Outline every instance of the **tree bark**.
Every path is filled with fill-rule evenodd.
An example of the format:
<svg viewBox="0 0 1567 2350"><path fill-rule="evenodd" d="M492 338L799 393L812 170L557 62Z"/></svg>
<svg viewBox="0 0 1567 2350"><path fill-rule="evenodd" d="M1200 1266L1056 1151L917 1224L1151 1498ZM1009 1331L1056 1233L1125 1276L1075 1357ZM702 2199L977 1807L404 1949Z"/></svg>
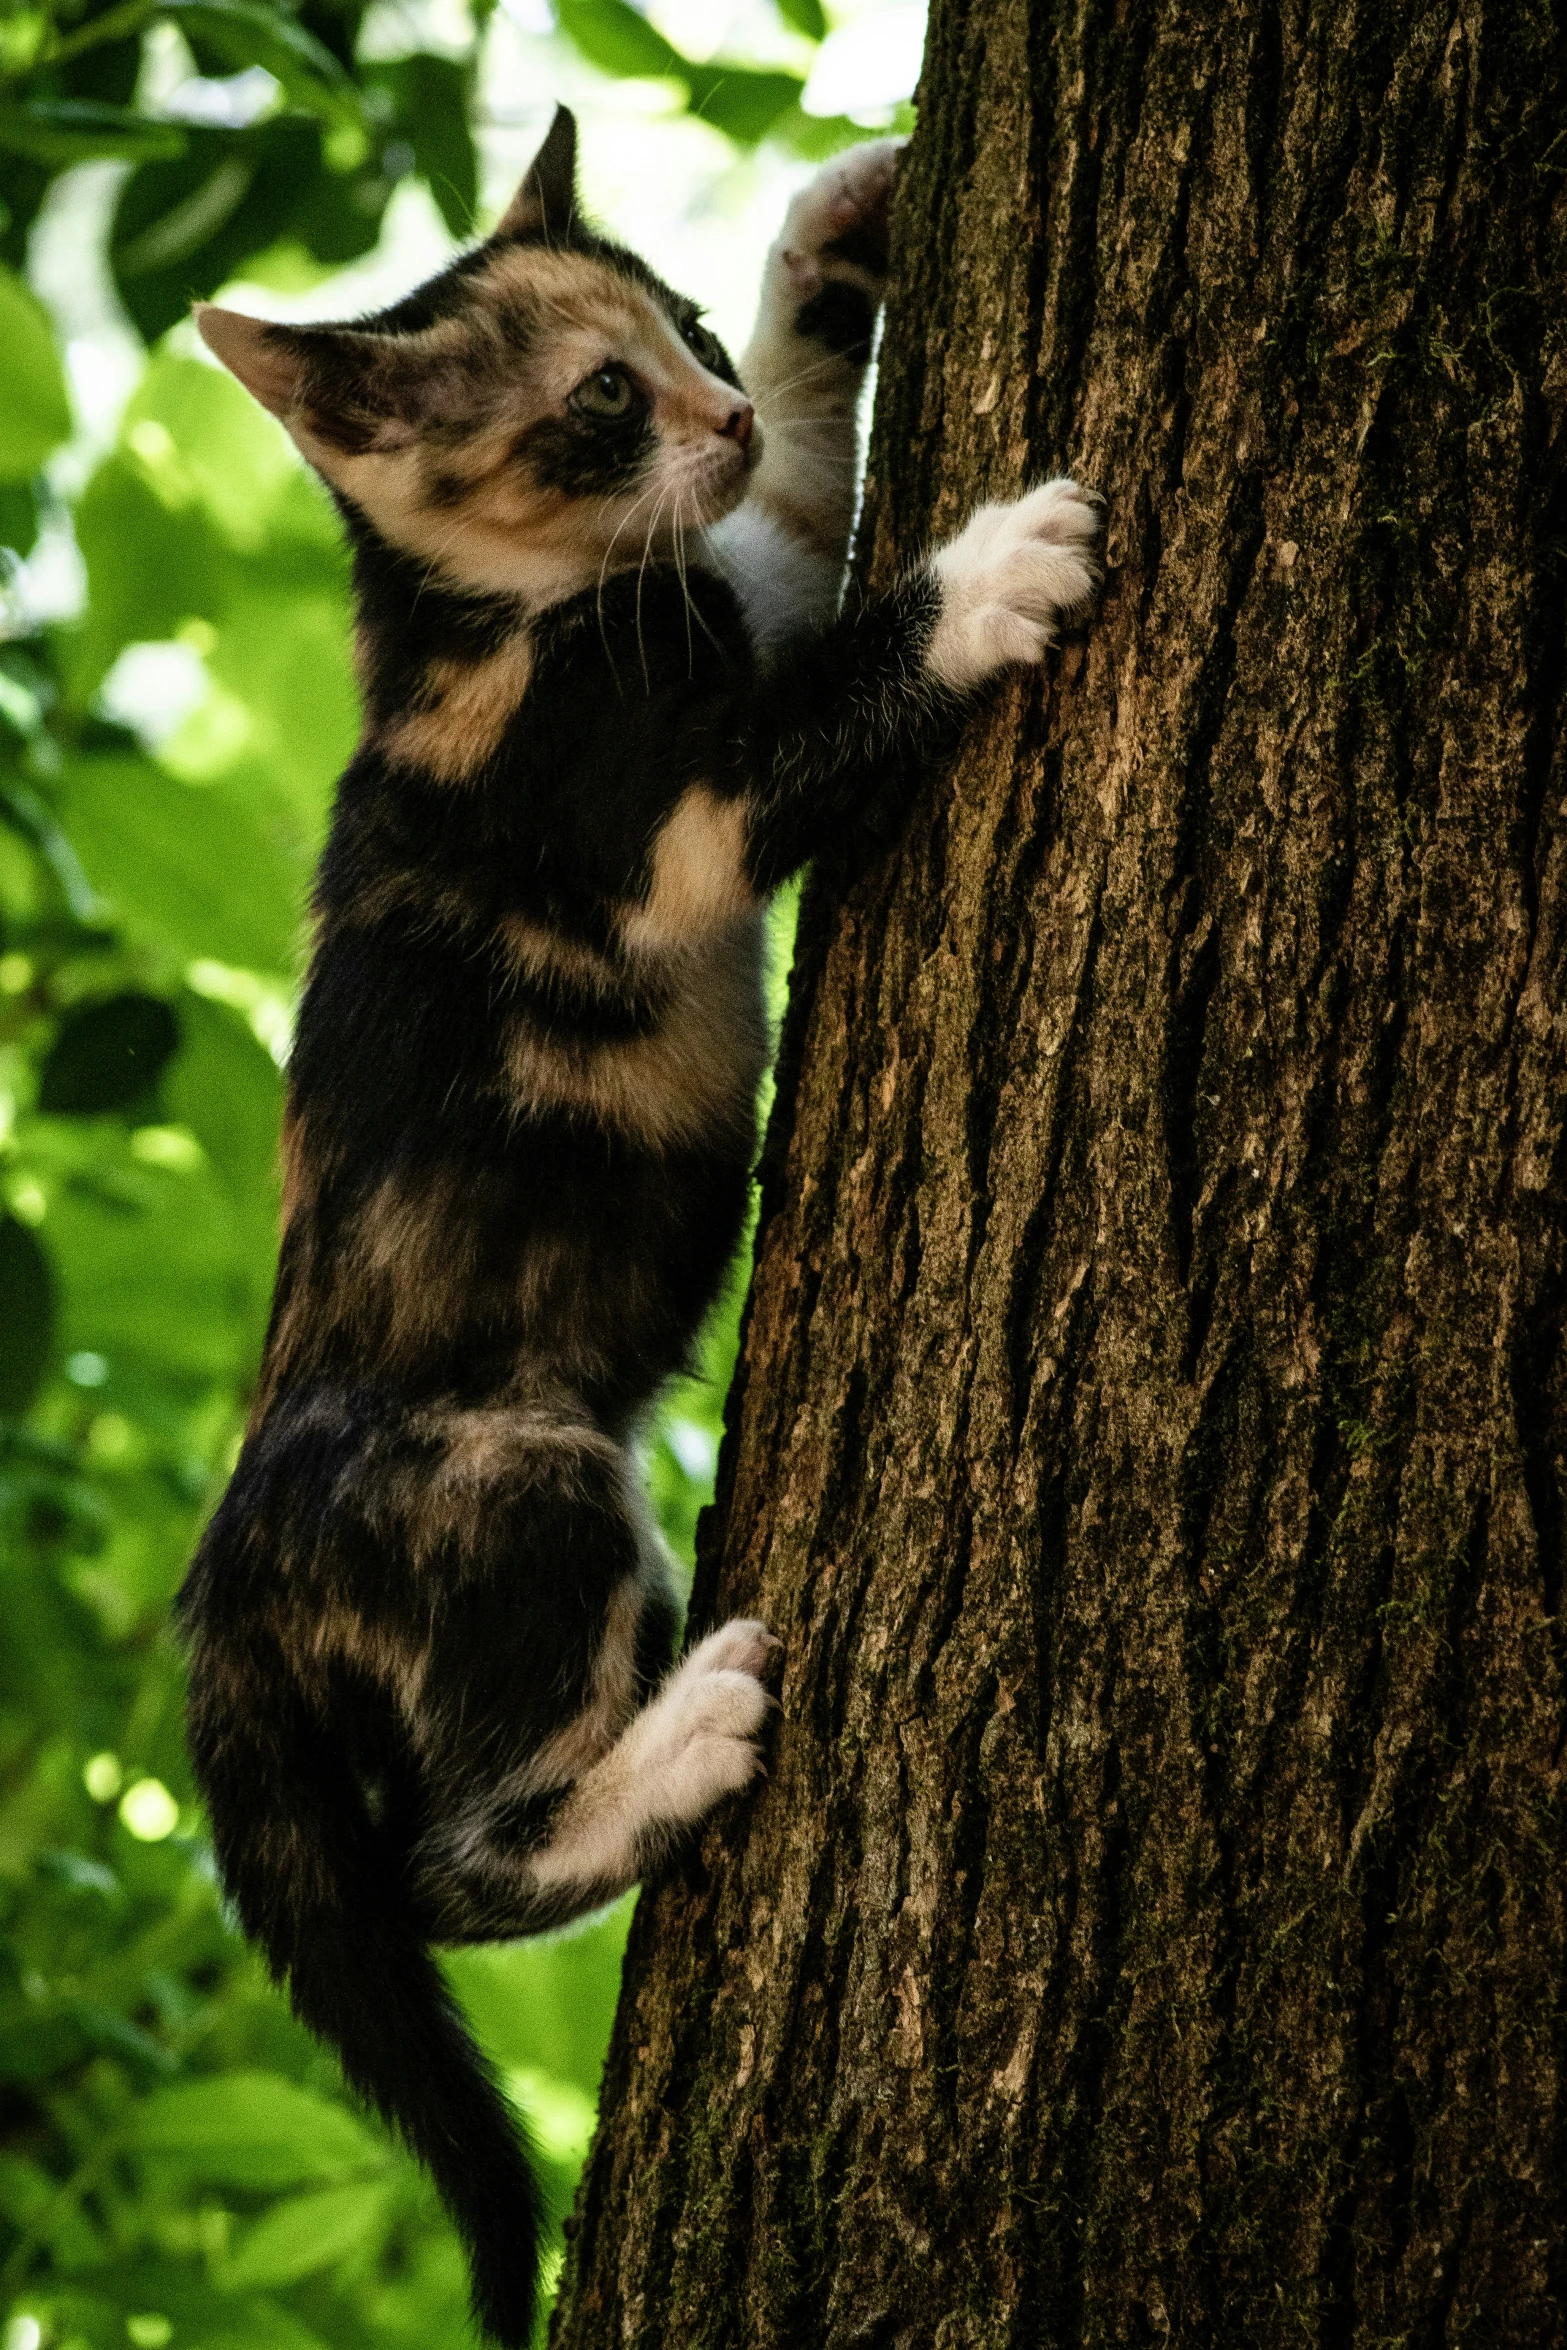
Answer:
<svg viewBox="0 0 1567 2350"><path fill-rule="evenodd" d="M559 2318L559 2350L863 2350L1106 2344L1561 2347L1567 2336L1563 1529L1567 1487L1562 700L1567 589L1567 60L1546 6L1475 0L935 0L917 131L904 171L862 554L880 580L977 503L1065 466L1108 494L1110 585L1086 639L1000 692L876 869L808 899L768 1151L755 1274L695 1619L761 1613L785 1641L784 1709L769 1783L641 1904Z"/></svg>

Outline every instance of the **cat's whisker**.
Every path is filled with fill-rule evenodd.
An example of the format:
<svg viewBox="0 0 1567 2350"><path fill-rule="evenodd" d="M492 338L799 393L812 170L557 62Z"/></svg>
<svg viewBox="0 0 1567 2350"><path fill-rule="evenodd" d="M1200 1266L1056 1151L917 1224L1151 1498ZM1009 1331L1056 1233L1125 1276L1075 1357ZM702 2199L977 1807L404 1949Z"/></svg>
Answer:
<svg viewBox="0 0 1567 2350"><path fill-rule="evenodd" d="M596 591L596 615L600 636L613 673L614 663L604 625L603 608L604 585L609 564L616 543L643 507L658 492L659 484L656 477L630 507L609 540L599 572Z"/></svg>
<svg viewBox="0 0 1567 2350"><path fill-rule="evenodd" d="M677 489L672 515L673 552L677 578L682 598L687 644L688 666L688 681L694 674L694 645L691 626L691 603L687 581L682 518L683 492Z"/></svg>
<svg viewBox="0 0 1567 2350"><path fill-rule="evenodd" d="M726 649L689 593L684 538L684 521L677 506L676 523L679 548L678 563L680 582L686 608L688 644L688 675L694 663L694 651L690 635L690 624L693 619L716 650L723 654ZM707 555L712 556L714 551L709 543L706 549Z"/></svg>
<svg viewBox="0 0 1567 2350"><path fill-rule="evenodd" d="M694 648L691 636L692 620L721 654L724 648L688 590L688 564L685 546L685 520L677 503L675 522L677 538L677 565L686 615L688 646L688 675L694 674Z"/></svg>
<svg viewBox="0 0 1567 2350"><path fill-rule="evenodd" d="M768 386L763 396L752 395L758 414L765 416L761 403L761 396L776 402L787 391L817 375L830 373L843 365L835 353L823 358L818 358L792 375Z"/></svg>
<svg viewBox="0 0 1567 2350"><path fill-rule="evenodd" d="M774 438L812 434L826 435L830 431L842 436L853 432L855 420L825 412L821 415L808 417L791 416L770 422L762 417L761 422Z"/></svg>
<svg viewBox="0 0 1567 2350"><path fill-rule="evenodd" d="M644 576L652 546L653 535L670 492L667 485L649 523L645 538L642 558L638 568L635 602L635 619L639 656L643 670L645 691L652 691L642 627L642 600Z"/></svg>

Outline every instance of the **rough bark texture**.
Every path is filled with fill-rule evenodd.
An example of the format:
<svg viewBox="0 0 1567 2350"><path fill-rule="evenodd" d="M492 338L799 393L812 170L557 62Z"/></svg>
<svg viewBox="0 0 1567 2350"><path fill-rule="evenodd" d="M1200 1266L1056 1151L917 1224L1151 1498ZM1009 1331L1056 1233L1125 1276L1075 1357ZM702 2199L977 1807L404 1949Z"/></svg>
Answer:
<svg viewBox="0 0 1567 2350"><path fill-rule="evenodd" d="M788 1647L771 1781L641 1908L556 2338L563 2350L879 2350L882 2345L1542 2345L1567 2341L1563 1824L1564 1306L1564 592L1567 588L1567 116L1562 39L1546 6L1328 0L936 0L917 135L905 170L865 543L879 577L975 503L1066 465L1109 495L1111 580L1097 624L1042 680L1011 684L850 901L809 904L767 1164L754 1294L696 1609L765 1614Z"/></svg>

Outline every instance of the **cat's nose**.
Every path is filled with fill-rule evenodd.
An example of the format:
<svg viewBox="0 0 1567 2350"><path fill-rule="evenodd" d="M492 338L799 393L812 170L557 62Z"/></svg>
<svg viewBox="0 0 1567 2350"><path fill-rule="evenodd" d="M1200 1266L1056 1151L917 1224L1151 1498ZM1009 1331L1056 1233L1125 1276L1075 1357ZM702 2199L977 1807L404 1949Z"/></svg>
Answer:
<svg viewBox="0 0 1567 2350"><path fill-rule="evenodd" d="M753 405L744 400L733 409L720 430L722 436L733 439L743 452L748 448L752 435L755 413Z"/></svg>

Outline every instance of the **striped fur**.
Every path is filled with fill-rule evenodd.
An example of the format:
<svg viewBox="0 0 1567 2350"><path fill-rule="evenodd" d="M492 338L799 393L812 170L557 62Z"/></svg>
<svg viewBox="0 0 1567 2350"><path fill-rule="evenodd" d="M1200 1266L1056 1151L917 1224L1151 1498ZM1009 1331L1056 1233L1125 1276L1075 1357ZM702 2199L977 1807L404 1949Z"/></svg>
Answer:
<svg viewBox="0 0 1567 2350"><path fill-rule="evenodd" d="M684 300L581 220L564 113L494 237L390 312L345 328L282 329L207 309L199 320L211 346L282 420L335 494L354 553L364 734L342 781L314 896L315 942L289 1074L284 1229L266 1356L243 1453L181 1594L191 1662L190 1737L226 1888L302 2015L431 2167L469 2243L479 2322L505 2345L529 2339L539 2205L504 2108L448 2001L427 1946L537 1931L610 1899L756 1769L770 1638L759 1624L723 1626L668 1673L677 1609L631 1462L634 1431L662 1382L685 1365L741 1233L765 1049L760 930L766 896L815 852L900 801L959 700L930 665L945 619L937 570L836 618L856 458L854 412L884 266L890 149L835 164L795 207L769 267L745 383Z"/></svg>

